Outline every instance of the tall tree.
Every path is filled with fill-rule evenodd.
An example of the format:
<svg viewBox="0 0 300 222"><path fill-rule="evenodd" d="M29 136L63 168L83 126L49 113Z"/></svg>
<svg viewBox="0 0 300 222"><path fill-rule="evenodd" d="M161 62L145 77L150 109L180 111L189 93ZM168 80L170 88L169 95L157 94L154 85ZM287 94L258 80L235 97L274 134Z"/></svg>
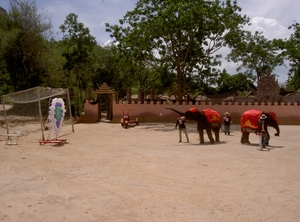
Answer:
<svg viewBox="0 0 300 222"><path fill-rule="evenodd" d="M94 48L95 57L91 61L91 66L92 70L91 81L88 88L96 90L105 82L106 83L117 92L118 92L118 96L122 97L126 96L126 90L128 86L128 82L132 81L124 76L124 72L127 68L122 61L122 57L115 53L115 46L113 45L102 47L97 44Z"/></svg>
<svg viewBox="0 0 300 222"><path fill-rule="evenodd" d="M42 64L41 58L41 54L46 53L47 47L45 39L48 39L51 34L52 25L50 19L46 13L40 12L37 9L34 1L28 1L10 0L10 8L7 16L1 14L1 23L0 27L2 35L1 34L0 54L0 58L3 64L1 72L9 72L11 83L14 91L33 87L43 83L43 79L46 74L45 69Z"/></svg>
<svg viewBox="0 0 300 222"><path fill-rule="evenodd" d="M64 71L63 66L65 62L65 58L61 55L64 50L64 46L61 41L57 41L53 39L51 39L48 43L49 48L47 53L42 55L41 60L42 58L43 66L47 68L46 71L50 74L46 76L46 83L45 85L50 87L57 88L64 88L68 87L64 78Z"/></svg>
<svg viewBox="0 0 300 222"><path fill-rule="evenodd" d="M0 51L0 95L9 93L11 90L10 77L8 72L7 71L6 67L6 63L1 52L3 52L3 51L5 47L5 42L6 34L4 31L7 23L8 15L6 11L6 10L1 7L0 8Z"/></svg>
<svg viewBox="0 0 300 222"><path fill-rule="evenodd" d="M217 84L216 91L218 91L220 93L224 92L231 93L229 92L233 90L237 90L236 93L240 95L247 94L245 93L249 92L249 85L251 86L253 85L252 82L251 76L248 76L243 73L240 73L232 75L228 74L224 69L220 76L217 80Z"/></svg>
<svg viewBox="0 0 300 222"><path fill-rule="evenodd" d="M243 40L234 44L234 46L231 46L231 53L228 54L227 59L228 61L232 61L241 65L237 69L237 71L241 71L242 69L246 69L245 74L251 76L256 76L256 80L259 81L261 77L265 75L267 70L272 71L274 70L276 66L283 64L283 60L279 50L275 46L272 40L266 39L261 32L256 31L254 35L251 34L251 32L247 32L243 37Z"/></svg>
<svg viewBox="0 0 300 222"><path fill-rule="evenodd" d="M216 52L231 41L235 41L242 26L249 21L247 17L239 14L241 8L237 6L237 1L210 1L196 0L192 1L180 0L167 0L163 1L159 0L139 0L134 10L127 13L120 21L120 26L114 25L106 24L107 30L118 44L120 51L144 67L152 67L152 69L159 69L167 66L169 70L175 73L177 77L177 98L181 102L183 93L186 87L186 79L188 75L197 75L199 79L209 81L215 78L216 70L212 67L221 63L219 62L220 55Z"/></svg>
<svg viewBox="0 0 300 222"><path fill-rule="evenodd" d="M78 15L71 13L67 17L63 24L59 27L63 34L63 38L62 41L65 46L65 50L62 55L65 59L65 63L63 67L65 71L67 79L67 84L71 89L74 82L75 83L77 96L76 101L76 108L78 116L81 112L82 108L81 104L83 100L82 96L84 91L87 87L88 82L90 78L91 68L91 63L93 55L93 50L96 44L95 37L92 36L88 28L84 27L84 23L78 22ZM71 75L74 74L74 76Z"/></svg>
<svg viewBox="0 0 300 222"><path fill-rule="evenodd" d="M294 22L290 27L289 25L289 29L293 29L294 31L287 40L282 40L280 39L276 42L279 47L283 50L282 54L289 63L290 68L288 73L289 77L287 82L289 86L291 86L296 90L300 89L300 25L298 22Z"/></svg>

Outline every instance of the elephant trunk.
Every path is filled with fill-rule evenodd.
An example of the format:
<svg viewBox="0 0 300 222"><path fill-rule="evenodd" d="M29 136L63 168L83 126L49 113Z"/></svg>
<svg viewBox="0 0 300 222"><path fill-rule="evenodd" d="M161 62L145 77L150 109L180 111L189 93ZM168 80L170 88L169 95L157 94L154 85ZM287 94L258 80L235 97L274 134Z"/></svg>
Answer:
<svg viewBox="0 0 300 222"><path fill-rule="evenodd" d="M171 110L182 116L185 116L185 113L183 112L181 112L172 108L164 108L167 109Z"/></svg>
<svg viewBox="0 0 300 222"><path fill-rule="evenodd" d="M95 101L89 102L91 105L95 105L95 104L99 103L99 99L97 98Z"/></svg>
<svg viewBox="0 0 300 222"><path fill-rule="evenodd" d="M276 131L275 136L279 136L280 134L280 130L278 124L277 124L273 127L275 128L277 132Z"/></svg>

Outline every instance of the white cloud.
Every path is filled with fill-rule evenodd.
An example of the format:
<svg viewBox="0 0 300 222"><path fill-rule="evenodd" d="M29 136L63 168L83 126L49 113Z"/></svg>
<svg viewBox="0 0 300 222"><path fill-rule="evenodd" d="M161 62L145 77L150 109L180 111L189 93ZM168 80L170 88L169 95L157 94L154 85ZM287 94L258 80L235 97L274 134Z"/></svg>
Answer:
<svg viewBox="0 0 300 222"><path fill-rule="evenodd" d="M110 39L108 40L102 45L103 47L108 46L110 46L114 44L113 42L114 41Z"/></svg>
<svg viewBox="0 0 300 222"><path fill-rule="evenodd" d="M291 33L291 31L286 27L285 27L279 23L276 19L260 17L255 17L251 19L251 26L247 27L246 26L246 30L251 31L253 34L256 30L257 31L263 32L264 37L268 39L280 38L284 39L289 37Z"/></svg>

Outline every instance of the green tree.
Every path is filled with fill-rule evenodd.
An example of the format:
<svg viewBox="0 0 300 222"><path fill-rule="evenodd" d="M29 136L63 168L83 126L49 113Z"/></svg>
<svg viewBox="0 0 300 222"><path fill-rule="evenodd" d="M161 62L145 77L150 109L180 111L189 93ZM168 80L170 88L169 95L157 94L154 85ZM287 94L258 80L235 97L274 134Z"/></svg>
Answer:
<svg viewBox="0 0 300 222"><path fill-rule="evenodd" d="M151 68L160 74L162 66L166 68L177 75L177 98L181 102L182 94L186 88L187 76L197 75L199 81L212 81L215 77L218 71L213 67L220 64L220 56L217 51L232 41L237 41L242 26L249 21L247 17L239 14L241 8L237 6L237 1L208 1L198 0L192 1L180 0L176 1L172 0L139 0L134 10L126 14L120 21L120 26L114 25L106 24L107 30L118 44L120 52L139 64L140 67Z"/></svg>
<svg viewBox="0 0 300 222"><path fill-rule="evenodd" d="M118 91L120 97L126 96L127 89L129 88L133 89L132 93L137 93L138 89L142 89L142 94L144 95L149 92L149 90L154 88L160 90L162 84L166 85L165 83L169 81L169 79L161 79L161 77L158 73L156 69L154 71L152 67L145 67L126 56L119 51L116 46L112 44L103 48L97 45L97 59L95 62L95 66L97 69L94 82L99 86L99 83L105 82L111 87Z"/></svg>
<svg viewBox="0 0 300 222"><path fill-rule="evenodd" d="M135 81L127 73L131 73L132 67L132 61L121 55L113 44L104 48L100 47L97 47L98 51L97 56L98 58L97 73L96 77L100 83L106 82L109 86L113 88L118 92L121 97L125 96L127 88L132 86L131 83Z"/></svg>
<svg viewBox="0 0 300 222"><path fill-rule="evenodd" d="M62 56L62 52L63 52L65 48L61 41L57 41L53 39L51 39L48 43L48 52L42 55L41 59L42 59L43 66L46 67L46 71L47 73L44 84L46 86L56 88L66 88L68 87L65 80L64 75L64 71L63 66L65 62L65 58Z"/></svg>
<svg viewBox="0 0 300 222"><path fill-rule="evenodd" d="M300 89L300 23L296 22L290 26L289 25L289 29L293 29L294 31L287 40L282 40L280 39L276 41L278 47L282 50L282 54L284 57L289 63L290 68L288 74L288 81L287 79L288 86L291 86L296 90Z"/></svg>
<svg viewBox="0 0 300 222"><path fill-rule="evenodd" d="M59 27L63 34L62 42L65 47L65 50L62 54L65 59L65 64L64 62L63 68L65 71L67 86L72 89L75 85L75 92L77 95L76 102L76 110L78 115L80 114L83 108L82 104L83 100L83 94L87 88L88 84L91 79L92 66L93 56L94 56L93 51L96 44L95 38L90 33L88 28L84 27L83 23L77 21L78 15L71 13L67 17L63 24Z"/></svg>
<svg viewBox="0 0 300 222"><path fill-rule="evenodd" d="M232 61L241 65L237 69L238 72L242 70L242 69L246 69L246 74L250 76L256 76L256 80L259 81L265 74L267 70L272 71L274 70L276 66L283 64L283 59L277 47L275 46L273 41L265 38L261 32L256 31L254 35L250 34L252 33L247 31L243 38L243 40L230 47L232 48L231 53L228 54L227 59L229 62Z"/></svg>
<svg viewBox="0 0 300 222"><path fill-rule="evenodd" d="M1 7L0 8L0 51L0 95L9 93L11 91L10 84L10 77L8 72L7 72L5 60L3 58L1 52L3 52L4 47L5 45L4 44L6 36L4 31L7 23L8 14L7 14L6 10Z"/></svg>
<svg viewBox="0 0 300 222"><path fill-rule="evenodd" d="M220 92L218 93L224 93L225 95L225 92L229 94L230 96L231 91L236 91L238 95L243 95L251 90L249 90L249 86L253 85L252 84L252 78L254 78L243 73L240 73L232 75L228 74L224 69L220 75L221 76L217 79L217 83L218 87L216 87L216 91Z"/></svg>
<svg viewBox="0 0 300 222"><path fill-rule="evenodd" d="M44 82L44 78L46 74L45 69L42 64L41 57L42 53L47 53L47 43L44 39L48 39L51 34L51 30L52 26L49 18L46 13L40 13L37 9L34 1L28 1L10 0L10 8L7 15L0 14L1 22L0 28L1 30L0 58L1 62L1 73L9 73L10 79L10 83L13 87L14 91L20 90L36 86L41 84Z"/></svg>

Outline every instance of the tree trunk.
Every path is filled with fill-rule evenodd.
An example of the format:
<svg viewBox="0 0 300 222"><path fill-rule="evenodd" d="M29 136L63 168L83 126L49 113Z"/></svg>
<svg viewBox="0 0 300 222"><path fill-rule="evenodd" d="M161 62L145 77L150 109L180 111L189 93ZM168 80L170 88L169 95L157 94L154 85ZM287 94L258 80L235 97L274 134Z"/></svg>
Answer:
<svg viewBox="0 0 300 222"><path fill-rule="evenodd" d="M178 104L182 104L182 73L180 69L180 67L178 67L177 70L177 101L180 103Z"/></svg>

